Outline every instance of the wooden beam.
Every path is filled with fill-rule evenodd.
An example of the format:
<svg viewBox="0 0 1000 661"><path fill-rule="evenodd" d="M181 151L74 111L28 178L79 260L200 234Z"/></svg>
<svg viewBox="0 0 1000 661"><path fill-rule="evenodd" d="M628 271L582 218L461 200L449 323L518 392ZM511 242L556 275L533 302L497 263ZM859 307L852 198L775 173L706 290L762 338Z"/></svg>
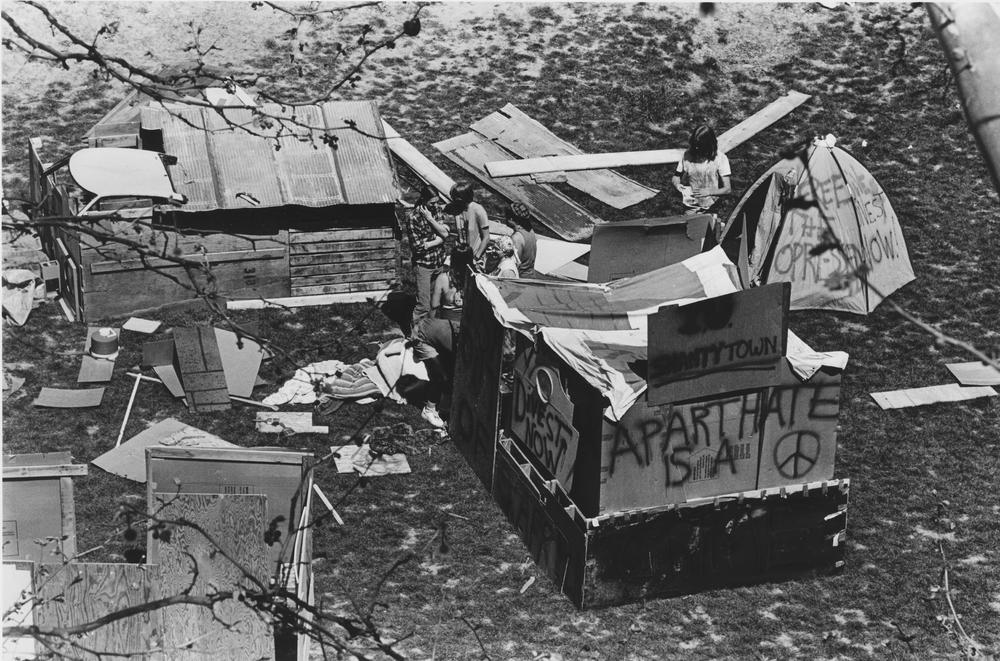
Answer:
<svg viewBox="0 0 1000 661"><path fill-rule="evenodd" d="M4 466L2 472L3 479L23 479L57 477L84 476L88 474L88 466L84 464L79 465L75 464L64 464L62 465L11 466Z"/></svg>
<svg viewBox="0 0 1000 661"><path fill-rule="evenodd" d="M436 190L444 200L450 201L450 191L456 182L439 168L411 144L403 138L387 123L383 119L382 123L388 146L391 152L405 164L423 181Z"/></svg>
<svg viewBox="0 0 1000 661"><path fill-rule="evenodd" d="M534 158L517 160L486 162L485 168L490 177L499 178L517 176L527 176L551 172L609 169L622 167L669 164L678 162L683 155L684 149L655 150L573 155Z"/></svg>
<svg viewBox="0 0 1000 661"><path fill-rule="evenodd" d="M503 161L493 161L485 164L485 170L492 177L526 176L550 172L604 169L632 166L663 165L679 162L685 149L656 150L559 156ZM719 136L719 148L725 152L733 149L783 117L811 97L792 90Z"/></svg>
<svg viewBox="0 0 1000 661"><path fill-rule="evenodd" d="M288 450L266 450L217 448L203 447L147 447L147 454L150 459L186 459L207 461L250 462L282 464L302 464L306 457L311 457L313 453Z"/></svg>

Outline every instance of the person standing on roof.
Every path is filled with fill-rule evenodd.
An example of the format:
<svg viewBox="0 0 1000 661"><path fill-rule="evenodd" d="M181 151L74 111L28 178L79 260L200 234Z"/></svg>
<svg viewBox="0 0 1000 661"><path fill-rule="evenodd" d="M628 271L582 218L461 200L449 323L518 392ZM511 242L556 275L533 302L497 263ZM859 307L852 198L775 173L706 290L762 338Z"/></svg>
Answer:
<svg viewBox="0 0 1000 661"><path fill-rule="evenodd" d="M479 263L490 241L490 230L487 214L483 206L474 200L474 190L472 185L466 181L454 185L450 192L452 200L449 210L455 217L459 244L464 243L470 246L475 261Z"/></svg>
<svg viewBox="0 0 1000 661"><path fill-rule="evenodd" d="M731 194L731 169L727 156L719 151L716 135L712 128L704 124L698 126L691 134L688 148L678 164L671 183L677 191L681 193L685 216L708 213L721 197Z"/></svg>
<svg viewBox="0 0 1000 661"><path fill-rule="evenodd" d="M527 206L520 202L511 203L505 213L505 223L513 229L512 239L516 254L517 268L521 278L533 278L537 277L534 267L537 250L537 237L534 231L530 212Z"/></svg>
<svg viewBox="0 0 1000 661"><path fill-rule="evenodd" d="M404 212L404 225L409 238L415 274L417 294L412 316L413 325L430 313L431 307L432 285L434 274L441 269L445 260L444 244L449 232L446 224L438 218L438 210L432 201L436 194L426 185L422 190L414 206Z"/></svg>

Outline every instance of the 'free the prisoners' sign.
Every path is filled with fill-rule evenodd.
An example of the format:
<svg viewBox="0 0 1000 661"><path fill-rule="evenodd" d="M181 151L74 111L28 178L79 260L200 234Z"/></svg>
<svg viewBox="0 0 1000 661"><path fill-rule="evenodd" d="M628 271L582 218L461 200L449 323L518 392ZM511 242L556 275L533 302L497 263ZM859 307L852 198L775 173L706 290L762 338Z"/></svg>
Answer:
<svg viewBox="0 0 1000 661"><path fill-rule="evenodd" d="M778 367L786 348L790 287L788 283L776 283L681 306L675 305L662 307L648 319L648 401L653 404L677 402L753 388L776 385L781 380Z"/></svg>

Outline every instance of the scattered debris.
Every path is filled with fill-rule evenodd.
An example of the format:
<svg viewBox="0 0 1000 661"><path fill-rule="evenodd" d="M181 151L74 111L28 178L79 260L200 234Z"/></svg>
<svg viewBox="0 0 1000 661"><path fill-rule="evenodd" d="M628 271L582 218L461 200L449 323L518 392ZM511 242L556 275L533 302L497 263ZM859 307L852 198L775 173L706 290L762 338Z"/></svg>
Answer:
<svg viewBox="0 0 1000 661"><path fill-rule="evenodd" d="M375 454L367 443L359 446L355 445L336 446L331 447L338 473L357 473L364 477L377 477L392 474L406 474L412 472L404 453L388 454Z"/></svg>
<svg viewBox="0 0 1000 661"><path fill-rule="evenodd" d="M306 433L329 434L329 426L313 426L313 412L284 412L266 413L258 412L256 416L256 431L264 433L278 433L288 435Z"/></svg>
<svg viewBox="0 0 1000 661"><path fill-rule="evenodd" d="M116 359L119 351L118 340L118 333L112 328L89 327L87 332L80 370L77 379L78 383L108 383L112 377Z"/></svg>

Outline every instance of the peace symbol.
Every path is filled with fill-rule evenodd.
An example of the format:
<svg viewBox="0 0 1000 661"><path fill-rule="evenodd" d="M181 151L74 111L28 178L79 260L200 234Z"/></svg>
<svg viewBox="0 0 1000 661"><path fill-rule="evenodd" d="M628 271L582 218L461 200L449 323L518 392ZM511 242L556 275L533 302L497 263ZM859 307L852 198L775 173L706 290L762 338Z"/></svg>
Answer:
<svg viewBox="0 0 1000 661"><path fill-rule="evenodd" d="M811 431L797 431L786 434L779 439L774 448L774 462L780 475L789 479L797 479L808 473L818 461L820 450L820 440L818 435Z"/></svg>

